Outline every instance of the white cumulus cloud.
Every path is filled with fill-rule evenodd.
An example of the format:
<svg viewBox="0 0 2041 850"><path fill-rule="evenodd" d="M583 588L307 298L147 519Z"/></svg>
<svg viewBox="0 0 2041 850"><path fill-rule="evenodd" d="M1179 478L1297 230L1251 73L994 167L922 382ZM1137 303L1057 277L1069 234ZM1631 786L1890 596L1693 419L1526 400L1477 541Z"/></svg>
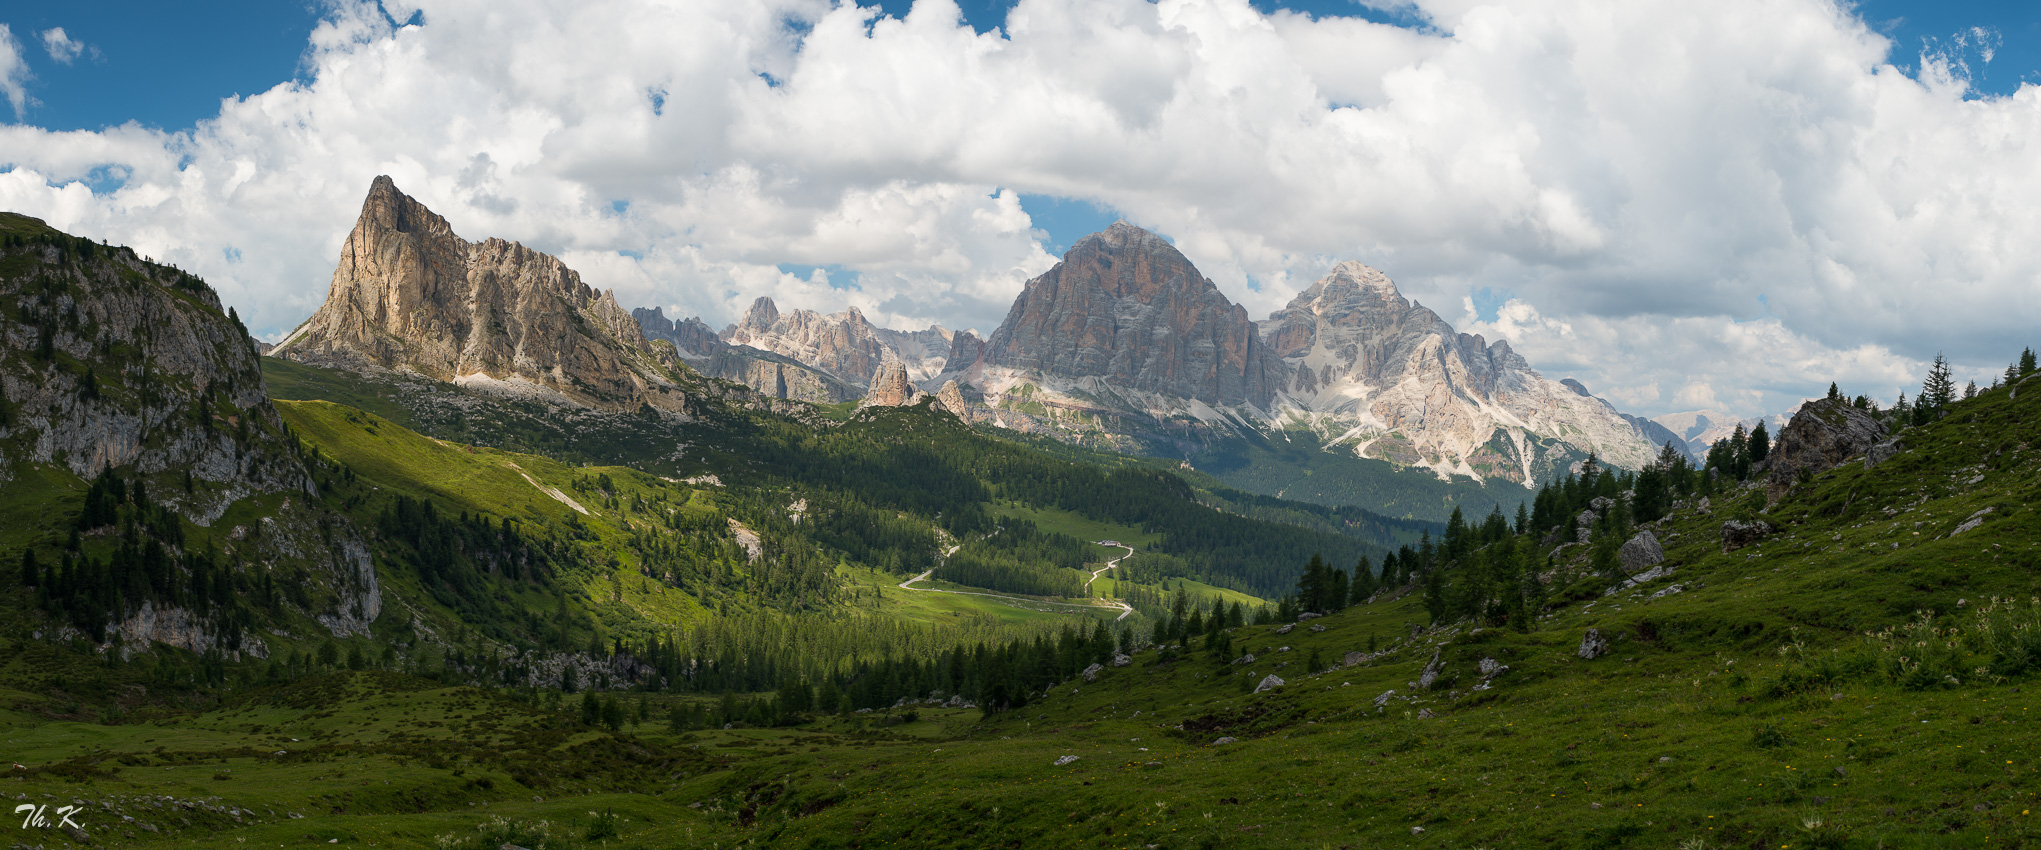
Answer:
<svg viewBox="0 0 2041 850"><path fill-rule="evenodd" d="M1252 314L1267 314L1340 259L1368 261L1426 303L1451 305L1480 289L1513 294L1493 321L1449 315L1466 330L1509 337L1536 364L1648 415L1703 401L1749 415L1825 390L1829 379L1889 399L1937 349L1980 376L2035 339L2041 220L2041 87L1978 98L1961 63L1931 51L1907 57L1834 0L1520 0L1418 0L1422 29L1254 10L1246 0L1020 0L1001 29L976 34L949 0L920 0L903 19L825 0L669 4L637 0L337 0L309 40L303 80L223 103L218 115L176 133L127 125L89 133L0 126L0 204L206 274L261 334L282 334L316 308L370 178L385 172L472 238L503 235L559 254L625 301L730 321L758 294L827 311L855 305L880 322L991 328L1027 278L1054 263L1019 196L1044 193L1104 204L1168 236ZM0 93L24 110L26 68L10 35L0 42Z"/></svg>
<svg viewBox="0 0 2041 850"><path fill-rule="evenodd" d="M24 116L27 106L34 101L27 94L26 83L31 77L19 41L15 38L7 24L0 22L0 96L4 96L13 110L17 120Z"/></svg>
<svg viewBox="0 0 2041 850"><path fill-rule="evenodd" d="M90 52L96 53L96 48L71 38L61 26L43 31L41 37L46 51L53 60L61 64L70 64L83 53Z"/></svg>

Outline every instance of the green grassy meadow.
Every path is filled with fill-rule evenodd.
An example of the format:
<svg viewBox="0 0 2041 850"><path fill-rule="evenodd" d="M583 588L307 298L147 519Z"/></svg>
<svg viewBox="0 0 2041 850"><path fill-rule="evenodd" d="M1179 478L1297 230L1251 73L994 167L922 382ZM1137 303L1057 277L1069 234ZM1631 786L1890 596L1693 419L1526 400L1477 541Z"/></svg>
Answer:
<svg viewBox="0 0 2041 850"><path fill-rule="evenodd" d="M161 711L115 723L73 721L34 686L5 692L4 737L19 768L0 789L24 800L87 800L86 828L125 847L206 847L346 845L418 846L547 825L550 847L1958 847L2024 847L2041 840L2041 732L2034 666L2009 667L2001 638L2041 630L2033 436L2040 401L1996 396L1961 406L1944 422L1907 432L1908 452L1871 470L1857 463L1819 475L1768 504L1760 489L1737 490L1656 523L1672 573L1618 594L1571 562L1555 567L1552 604L1529 632L1429 621L1416 593L1385 599L1301 624L1235 628L1231 653L1147 649L1090 683L1074 677L1005 713L923 706L812 719L798 726L673 732L657 720L612 731L582 724L569 706L381 673L344 673L249 691L204 712ZM1715 530L1726 518L1761 515L1781 529L1758 545L1724 553ZM989 610L938 610L975 603L881 586L883 605L922 606L919 617L992 616ZM1589 628L1611 640L1609 654L1589 661L1576 653ZM687 696L646 695L654 715ZM1414 684L1435 657L1439 676L1429 689ZM8 682L36 682L24 669L5 670ZM1272 673L1286 684L1252 693ZM1508 669L1484 676L1484 658Z"/></svg>

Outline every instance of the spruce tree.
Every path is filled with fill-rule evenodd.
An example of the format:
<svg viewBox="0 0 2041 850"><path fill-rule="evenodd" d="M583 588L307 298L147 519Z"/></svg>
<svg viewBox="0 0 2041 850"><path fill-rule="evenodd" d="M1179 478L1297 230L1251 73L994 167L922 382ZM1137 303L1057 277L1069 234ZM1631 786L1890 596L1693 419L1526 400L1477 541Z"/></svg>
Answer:
<svg viewBox="0 0 2041 850"><path fill-rule="evenodd" d="M1924 382L1922 391L1916 403L1916 411L1925 411L1930 415L1940 412L1955 400L1955 387L1952 380L1950 366L1942 353L1938 352L1931 365L1930 374Z"/></svg>
<svg viewBox="0 0 2041 850"><path fill-rule="evenodd" d="M1833 401L1842 400L1843 398L1836 383L1832 382L1829 388L1826 396L1827 400Z"/></svg>
<svg viewBox="0 0 2041 850"><path fill-rule="evenodd" d="M2024 376L2037 370L2037 360L2035 352L2029 347L2024 349L2019 361L2020 374Z"/></svg>
<svg viewBox="0 0 2041 850"><path fill-rule="evenodd" d="M41 571L34 553L33 549L24 549L22 556L20 573L22 586L35 586L41 584Z"/></svg>
<svg viewBox="0 0 2041 850"><path fill-rule="evenodd" d="M1519 501L1513 525L1514 533L1521 536L1527 532L1529 524L1529 516L1527 504Z"/></svg>
<svg viewBox="0 0 2041 850"><path fill-rule="evenodd" d="M1425 583L1423 601L1432 623L1438 623L1446 613L1447 607L1444 578L1440 569L1433 569L1426 572L1424 579Z"/></svg>
<svg viewBox="0 0 2041 850"><path fill-rule="evenodd" d="M1770 448L1770 440L1765 423L1760 421L1753 428L1747 439L1747 449L1752 465L1761 462L1768 456Z"/></svg>

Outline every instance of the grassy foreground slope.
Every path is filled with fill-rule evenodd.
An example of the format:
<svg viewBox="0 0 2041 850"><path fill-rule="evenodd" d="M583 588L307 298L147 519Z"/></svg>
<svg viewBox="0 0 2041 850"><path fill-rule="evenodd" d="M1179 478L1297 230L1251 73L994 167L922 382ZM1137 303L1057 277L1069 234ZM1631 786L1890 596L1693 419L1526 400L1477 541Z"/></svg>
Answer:
<svg viewBox="0 0 2041 850"><path fill-rule="evenodd" d="M1002 714L912 706L778 727L675 733L656 722L604 731L547 708L501 702L484 692L356 675L252 693L235 707L114 726L40 721L37 749L0 789L33 800L91 800L90 818L137 847L416 843L434 835L480 848L549 831L546 847L790 846L795 847L2025 847L2041 840L2041 728L2033 692L2041 662L2041 522L2041 393L1990 392L1903 436L1909 450L1870 470L1855 462L1817 476L1770 502L1754 487L1681 509L1650 527L1665 542L1670 575L1614 593L1579 560L1552 565L1548 608L1529 631L1429 621L1415 588L1303 624L1237 627L1229 649L1146 650L1088 682L1077 676ZM1780 529L1757 544L1725 553L1718 529L1738 518L1762 518ZM524 742L500 756L471 746L478 729ZM1610 642L1608 654L1588 660L1577 652L1590 628ZM11 693L12 711L52 711L29 694ZM249 747L245 734L300 738ZM121 812L166 831L158 835L118 820ZM1271 673L1286 683L1251 693ZM674 697L649 696L656 716Z"/></svg>

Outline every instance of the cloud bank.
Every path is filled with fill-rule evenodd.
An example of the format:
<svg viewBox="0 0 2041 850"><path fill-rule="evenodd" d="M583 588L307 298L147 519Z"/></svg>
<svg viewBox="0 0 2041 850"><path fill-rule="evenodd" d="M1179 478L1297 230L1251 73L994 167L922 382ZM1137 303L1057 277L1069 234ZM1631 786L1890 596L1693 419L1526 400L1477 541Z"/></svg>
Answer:
<svg viewBox="0 0 2041 850"><path fill-rule="evenodd" d="M1825 390L1830 378L1886 398L1917 383L1921 363L1940 349L1981 376L2033 341L2041 276L2041 87L1977 98L1962 67L1936 55L1907 56L1829 0L1417 2L1424 29L1253 10L1245 0L1020 0L1000 30L975 34L949 0L921 0L903 20L821 0L700 3L396 0L337 4L308 41L305 80L222 103L218 117L174 134L128 125L87 133L0 126L0 205L136 248L209 277L261 334L281 335L317 307L370 177L386 172L471 238L499 234L560 255L624 301L730 321L758 294L828 311L852 305L895 325L993 326L1026 279L1054 263L1019 194L1093 200L1168 236L1251 313L1267 314L1340 259L1367 261L1467 330L1508 337L1538 365L1647 414L1708 404L1755 414ZM0 91L21 111L25 70L12 35L0 39ZM1492 316L1465 299L1482 290L1502 295Z"/></svg>

